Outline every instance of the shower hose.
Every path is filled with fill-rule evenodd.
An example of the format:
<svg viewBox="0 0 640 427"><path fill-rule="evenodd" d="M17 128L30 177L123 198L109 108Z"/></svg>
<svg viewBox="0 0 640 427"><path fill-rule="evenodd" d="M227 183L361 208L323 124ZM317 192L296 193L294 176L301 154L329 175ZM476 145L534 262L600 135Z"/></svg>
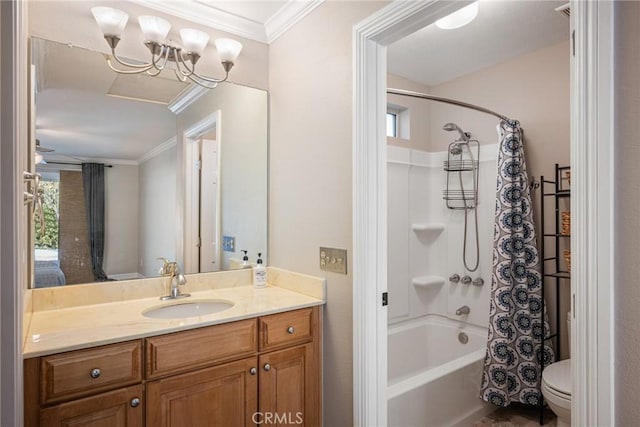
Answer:
<svg viewBox="0 0 640 427"><path fill-rule="evenodd" d="M478 161L478 166L475 166L475 159L468 141L465 145L469 153L471 159L474 194L473 206L475 227L476 259L475 264L472 268L467 264L467 259L468 212L466 195L464 188L462 177L462 171L459 171L459 180L465 206L464 213L464 228L463 251L463 262L466 269L471 272L475 272L478 268L479 264L479 247L477 203L478 184L477 181L477 170L479 167L479 158ZM480 146L478 142L478 157L480 152Z"/></svg>

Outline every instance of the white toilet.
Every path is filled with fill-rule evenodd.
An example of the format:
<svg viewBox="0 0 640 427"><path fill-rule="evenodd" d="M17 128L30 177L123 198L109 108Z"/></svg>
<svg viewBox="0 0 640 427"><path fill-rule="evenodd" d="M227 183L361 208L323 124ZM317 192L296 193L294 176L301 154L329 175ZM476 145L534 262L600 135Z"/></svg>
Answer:
<svg viewBox="0 0 640 427"><path fill-rule="evenodd" d="M571 427L571 389L572 385L571 376L571 359L567 359L552 364L546 367L542 372L541 391L548 404L551 409L557 416L557 427ZM570 322L570 316L568 316L568 330L571 331Z"/></svg>

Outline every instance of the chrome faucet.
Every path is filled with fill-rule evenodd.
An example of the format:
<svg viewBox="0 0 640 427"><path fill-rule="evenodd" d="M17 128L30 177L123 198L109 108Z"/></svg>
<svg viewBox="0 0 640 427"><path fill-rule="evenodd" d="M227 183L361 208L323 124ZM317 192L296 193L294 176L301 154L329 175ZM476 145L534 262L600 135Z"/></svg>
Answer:
<svg viewBox="0 0 640 427"><path fill-rule="evenodd" d="M455 314L458 315L463 315L463 314L467 315L470 313L470 309L469 306L465 305L456 310Z"/></svg>
<svg viewBox="0 0 640 427"><path fill-rule="evenodd" d="M184 285L187 283L186 279L183 274L179 272L179 268L177 262L168 261L167 259L163 258L157 258L163 261L163 266L160 270L160 274L165 277L170 277L171 281L171 287L169 295L161 296L160 299L163 300L176 299L188 297L191 295L187 294L180 293L179 287Z"/></svg>

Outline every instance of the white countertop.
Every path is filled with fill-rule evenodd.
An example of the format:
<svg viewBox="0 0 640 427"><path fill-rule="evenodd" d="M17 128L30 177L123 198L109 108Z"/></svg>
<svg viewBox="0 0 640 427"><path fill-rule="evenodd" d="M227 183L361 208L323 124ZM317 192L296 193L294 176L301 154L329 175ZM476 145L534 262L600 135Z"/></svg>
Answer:
<svg viewBox="0 0 640 427"><path fill-rule="evenodd" d="M291 310L324 304L324 299L316 298L318 292L311 292L311 297L305 288L299 292L295 291L295 284L282 283L282 285L256 289L252 285L224 287L204 290L188 291L192 296L176 300L162 301L157 296L84 305L72 305L68 307L32 311L25 339L23 355L28 358L129 340L223 323ZM154 307L190 302L195 302L199 300L222 300L235 303L232 307L220 312L201 316L176 319L156 319L144 317L142 313ZM271 276L278 279L296 274L281 270L272 272ZM323 291L319 294L324 294L324 279L317 279ZM304 278L308 289L309 275Z"/></svg>

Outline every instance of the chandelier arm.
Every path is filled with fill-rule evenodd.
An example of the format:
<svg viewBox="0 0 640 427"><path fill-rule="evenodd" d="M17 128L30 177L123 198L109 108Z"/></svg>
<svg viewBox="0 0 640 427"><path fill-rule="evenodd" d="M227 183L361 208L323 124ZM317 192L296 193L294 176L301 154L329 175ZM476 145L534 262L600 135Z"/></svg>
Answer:
<svg viewBox="0 0 640 427"><path fill-rule="evenodd" d="M211 85L205 84L203 81L197 80L201 77L197 74L195 73L193 74L188 76L188 78L196 84L207 89L212 89L216 87L217 87L218 83L216 82L211 82Z"/></svg>
<svg viewBox="0 0 640 427"><path fill-rule="evenodd" d="M199 79L205 82L212 83L219 83L227 81L229 74L228 72L225 73L225 77L221 79L214 78L210 78L202 76L197 73L194 72L193 75L194 75Z"/></svg>
<svg viewBox="0 0 640 427"><path fill-rule="evenodd" d="M147 66L146 68L133 70L122 70L115 68L111 62L111 58L107 58L107 63L110 69L120 74L139 74L147 71L153 68L152 64Z"/></svg>
<svg viewBox="0 0 640 427"><path fill-rule="evenodd" d="M147 71L146 70L151 68L154 65L151 63L141 64L137 64L129 63L119 58L115 52L115 48L111 49L112 53L112 57L120 64L124 66L136 69L143 69L145 70L139 72Z"/></svg>
<svg viewBox="0 0 640 427"><path fill-rule="evenodd" d="M155 69L152 71L147 71L146 74L152 77L155 77L159 75L162 71L163 70Z"/></svg>
<svg viewBox="0 0 640 427"><path fill-rule="evenodd" d="M229 75L228 71L223 79L209 78L202 76L195 72L195 64L193 64L191 68L188 63L184 59L183 55L181 54L177 56L176 63L178 65L178 69L180 69L181 74L195 82L199 82L197 80L203 82L215 84L212 88L218 83L226 81ZM184 73L181 68L181 64L186 69L188 73ZM195 79L191 78L195 75ZM202 87L208 87L207 85Z"/></svg>
<svg viewBox="0 0 640 427"><path fill-rule="evenodd" d="M180 56L176 55L174 55L176 60L176 68L177 69L173 70L176 74L176 78L177 76L181 81L185 81L185 80L189 75L189 73L185 73L182 69L182 65L180 61Z"/></svg>
<svg viewBox="0 0 640 427"><path fill-rule="evenodd" d="M188 63L184 60L184 56L181 54L177 56L176 64L177 62L178 66L179 69L181 64L184 67L187 72L182 72L182 69L180 70L182 75L187 76L195 74L195 64L190 68Z"/></svg>
<svg viewBox="0 0 640 427"><path fill-rule="evenodd" d="M165 68L168 62L169 58L169 49L168 47L164 49L164 52L161 52L157 57L153 52L152 55L152 62L151 62L154 68L160 72ZM159 64L159 60L163 60L162 65L157 65Z"/></svg>
<svg viewBox="0 0 640 427"><path fill-rule="evenodd" d="M188 76L182 74L178 69L174 69L174 74L175 74L177 79L182 82L185 82Z"/></svg>
<svg viewBox="0 0 640 427"><path fill-rule="evenodd" d="M185 63L183 59L181 53L180 55L176 55L176 63L177 69L182 76L187 77L194 74L194 71L187 66L189 65ZM182 68L183 66L186 71L185 73Z"/></svg>

